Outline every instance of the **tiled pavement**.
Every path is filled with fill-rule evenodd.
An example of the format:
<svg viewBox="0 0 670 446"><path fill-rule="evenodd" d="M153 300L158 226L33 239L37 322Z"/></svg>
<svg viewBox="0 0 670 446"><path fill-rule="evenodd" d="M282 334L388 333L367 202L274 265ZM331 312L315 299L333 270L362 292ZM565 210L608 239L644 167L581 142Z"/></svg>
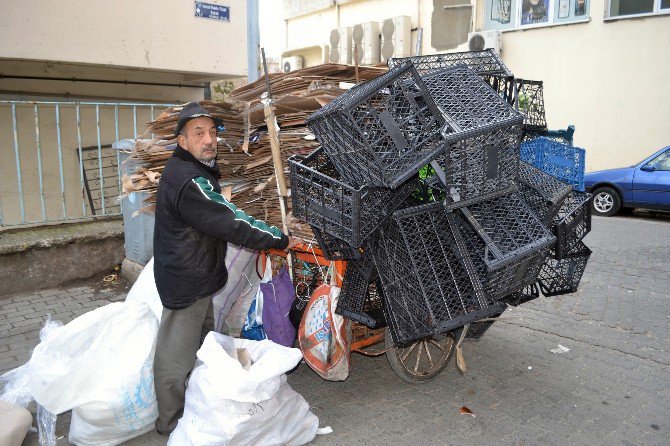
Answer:
<svg viewBox="0 0 670 446"><path fill-rule="evenodd" d="M592 233L585 239L593 253L578 294L540 299L504 313L502 321L495 324L480 341L467 343L464 350L469 372L462 376L452 365L433 381L422 385L408 385L395 376L384 357L374 358L352 355L353 368L350 377L341 383L324 382L303 364L289 376L289 383L311 403L323 426L330 425L335 432L315 439L314 445L430 445L447 444L470 445L542 445L547 444L670 445L670 222L632 217L594 218ZM22 364L38 340L38 330L46 312L65 322L95 307L125 298L125 289L80 286L0 298L0 371ZM127 443L133 445L164 445L166 439L152 432ZM67 435L67 415L59 417L58 434ZM564 354L551 353L559 344L571 349ZM475 417L458 413L464 404L474 412ZM37 444L33 434L25 443Z"/></svg>

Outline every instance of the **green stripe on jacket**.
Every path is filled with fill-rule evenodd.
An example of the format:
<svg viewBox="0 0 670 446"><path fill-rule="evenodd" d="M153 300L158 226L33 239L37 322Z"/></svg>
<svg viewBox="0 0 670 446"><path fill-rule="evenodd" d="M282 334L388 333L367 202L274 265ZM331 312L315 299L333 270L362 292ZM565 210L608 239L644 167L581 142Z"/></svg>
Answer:
<svg viewBox="0 0 670 446"><path fill-rule="evenodd" d="M277 227L269 225L263 221L254 219L253 217L247 214L225 198L223 195L215 191L209 180L203 177L198 177L192 180L207 199L222 205L226 207L234 213L235 220L244 222L253 228L268 234L277 239L281 239L282 233Z"/></svg>

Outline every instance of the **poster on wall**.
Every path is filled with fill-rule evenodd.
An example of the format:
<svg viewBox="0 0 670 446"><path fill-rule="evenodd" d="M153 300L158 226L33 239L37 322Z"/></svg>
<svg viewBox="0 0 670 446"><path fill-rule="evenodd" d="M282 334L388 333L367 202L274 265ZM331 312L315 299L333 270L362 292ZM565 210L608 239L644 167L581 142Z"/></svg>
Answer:
<svg viewBox="0 0 670 446"><path fill-rule="evenodd" d="M521 25L535 24L548 22L549 0L523 0L522 4L521 19Z"/></svg>
<svg viewBox="0 0 670 446"><path fill-rule="evenodd" d="M586 1L588 0L576 0L575 5L575 16L582 16L586 14Z"/></svg>
<svg viewBox="0 0 670 446"><path fill-rule="evenodd" d="M570 0L559 0L558 11L558 18L566 18L569 16L570 10Z"/></svg>
<svg viewBox="0 0 670 446"><path fill-rule="evenodd" d="M496 21L502 24L506 24L510 23L511 15L511 0L491 0L491 20Z"/></svg>

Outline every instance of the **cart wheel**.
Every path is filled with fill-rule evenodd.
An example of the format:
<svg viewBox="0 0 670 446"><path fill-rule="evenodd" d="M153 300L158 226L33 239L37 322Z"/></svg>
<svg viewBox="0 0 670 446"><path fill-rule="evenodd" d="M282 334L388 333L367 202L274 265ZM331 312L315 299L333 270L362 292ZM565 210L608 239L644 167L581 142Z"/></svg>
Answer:
<svg viewBox="0 0 670 446"><path fill-rule="evenodd" d="M419 383L429 381L438 375L446 366L452 354L454 341L450 334L438 335L421 339L405 347L394 347L388 326L385 332L385 345L387 357L391 367L400 378L409 383Z"/></svg>

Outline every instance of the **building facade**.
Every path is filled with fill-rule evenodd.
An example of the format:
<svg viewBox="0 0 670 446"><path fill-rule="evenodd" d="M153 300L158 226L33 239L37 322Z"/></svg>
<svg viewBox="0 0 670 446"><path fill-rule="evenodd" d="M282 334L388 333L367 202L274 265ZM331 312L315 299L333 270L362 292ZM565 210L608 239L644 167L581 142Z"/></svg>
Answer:
<svg viewBox="0 0 670 446"><path fill-rule="evenodd" d="M5 0L0 18L0 121L0 227L74 219L118 212L119 181L118 160L111 148L113 142L142 135L146 125L167 105L205 99L210 81L248 76L248 57L248 9L258 2L239 0L209 0L205 3L179 0L113 1L37 0L33 1Z"/></svg>
<svg viewBox="0 0 670 446"><path fill-rule="evenodd" d="M349 37L347 29L363 24L363 54L373 45L378 45L380 56L374 62L384 63L384 41L395 43L396 56L468 50L468 32L498 30L502 32L501 57L517 77L543 81L547 121L551 129L563 129L572 124L576 126L575 145L587 148L587 171L630 165L670 143L670 84L670 10L670 0L472 0L284 0L283 21L277 20L274 35L282 35L284 43L283 57L294 63L297 56L305 66L331 61L334 47L341 62L349 62L349 50L339 42ZM402 26L406 37L384 36L384 23L399 16L405 18L394 22L396 30ZM376 42L366 46L365 37L376 33Z"/></svg>

